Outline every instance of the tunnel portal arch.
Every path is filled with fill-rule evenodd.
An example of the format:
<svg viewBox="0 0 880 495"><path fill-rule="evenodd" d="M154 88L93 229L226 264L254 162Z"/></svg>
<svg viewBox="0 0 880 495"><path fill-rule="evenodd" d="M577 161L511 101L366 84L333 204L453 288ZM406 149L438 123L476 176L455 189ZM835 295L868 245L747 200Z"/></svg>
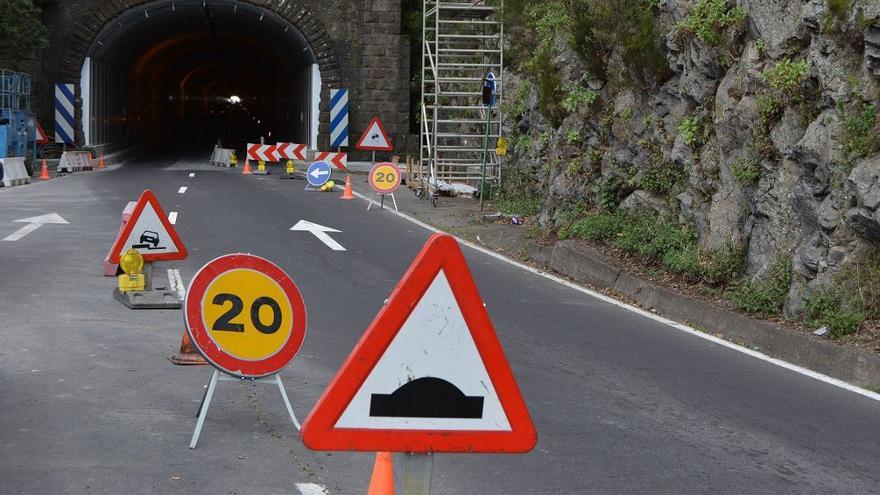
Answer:
<svg viewBox="0 0 880 495"><path fill-rule="evenodd" d="M320 73L320 106L315 105L317 121L317 147L326 147L329 139L329 111L325 102L329 101L329 89L341 86L340 65L329 35L320 21L301 2L282 0L253 1L249 0L120 0L114 1L91 2L95 8L82 10L75 28L66 43L59 65L59 80L76 82L77 100L75 111L77 143L83 144L86 131L82 117L90 115L90 108L83 108L83 101L90 98L82 93L91 89L81 87L80 80L91 55L108 56L108 44L122 43L128 30L146 32L150 22L171 22L171 15L200 8L209 9L217 15L238 17L266 32L272 32L275 40L281 39L280 31L293 40L297 38L310 52L310 56ZM210 63L188 69L187 79L196 78L212 69ZM204 81L205 87L219 85L218 81ZM130 49L129 53L136 53L137 49ZM253 32L259 38L259 30ZM315 78L309 78L314 85ZM248 76L241 74L243 80Z"/></svg>

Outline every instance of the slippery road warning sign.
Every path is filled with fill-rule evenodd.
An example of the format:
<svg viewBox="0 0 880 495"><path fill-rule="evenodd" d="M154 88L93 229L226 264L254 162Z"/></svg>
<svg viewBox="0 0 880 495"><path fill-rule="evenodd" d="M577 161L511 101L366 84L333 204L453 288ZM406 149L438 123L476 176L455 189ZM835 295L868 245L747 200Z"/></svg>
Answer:
<svg viewBox="0 0 880 495"><path fill-rule="evenodd" d="M335 376L304 424L302 432L304 443L312 450L336 450L420 452L527 452L535 446L537 436L526 407L457 242L450 235L436 234L430 239L395 289L390 298Z"/></svg>
<svg viewBox="0 0 880 495"><path fill-rule="evenodd" d="M298 289L288 275L276 265L260 257L239 253L219 257L202 267L194 277L187 292L184 304L184 312L187 330L194 345L205 358L221 371L243 378L258 378L277 373L291 361L301 346L305 335L306 315L304 304Z"/></svg>
<svg viewBox="0 0 880 495"><path fill-rule="evenodd" d="M187 258L188 252L173 226L168 219L155 196L150 190L145 190L138 200L129 219L123 227L110 251L109 258L110 263L118 264L122 253L132 248L137 249L146 261L159 261L182 260Z"/></svg>
<svg viewBox="0 0 880 495"><path fill-rule="evenodd" d="M393 147L390 139L378 117L374 117L366 129L355 147L360 150L371 151L391 151Z"/></svg>

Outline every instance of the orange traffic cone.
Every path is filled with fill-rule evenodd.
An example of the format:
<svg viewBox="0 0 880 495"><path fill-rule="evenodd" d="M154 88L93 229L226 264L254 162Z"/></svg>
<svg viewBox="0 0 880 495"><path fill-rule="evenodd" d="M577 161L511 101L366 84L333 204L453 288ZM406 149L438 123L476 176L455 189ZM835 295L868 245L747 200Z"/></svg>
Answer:
<svg viewBox="0 0 880 495"><path fill-rule="evenodd" d="M50 179L50 177L48 173L48 169L46 160L44 159L42 162L42 167L41 172L40 179L45 180Z"/></svg>
<svg viewBox="0 0 880 495"><path fill-rule="evenodd" d="M102 152L99 159L98 165L98 169L104 169L105 167L105 161L103 152Z"/></svg>
<svg viewBox="0 0 880 495"><path fill-rule="evenodd" d="M339 199L349 199L347 200L355 199L355 197L352 190L350 174L346 174L346 183L344 193Z"/></svg>
<svg viewBox="0 0 880 495"><path fill-rule="evenodd" d="M391 452L377 452L373 470L367 495L395 495L394 485L393 462L393 458Z"/></svg>
<svg viewBox="0 0 880 495"><path fill-rule="evenodd" d="M189 337L188 332L184 331L180 347L178 354L173 355L168 358L174 365L207 365L208 363L193 347Z"/></svg>
<svg viewBox="0 0 880 495"><path fill-rule="evenodd" d="M242 174L248 175L252 174L251 169L249 163L249 159L246 158L245 163Z"/></svg>

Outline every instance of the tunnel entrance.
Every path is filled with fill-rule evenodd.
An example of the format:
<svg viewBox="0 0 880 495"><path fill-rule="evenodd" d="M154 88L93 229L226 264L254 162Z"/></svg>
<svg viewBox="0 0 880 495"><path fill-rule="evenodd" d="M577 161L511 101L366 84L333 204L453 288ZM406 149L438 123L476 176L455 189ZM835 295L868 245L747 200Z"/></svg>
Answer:
<svg viewBox="0 0 880 495"><path fill-rule="evenodd" d="M302 143L316 149L321 85L317 59L307 39L297 27L270 10L242 1L163 0L132 7L107 23L94 40L82 65L81 83L83 135L86 145L97 145L131 141L159 140L202 150L220 140L225 147L241 149L246 142L258 142L262 136L268 144L283 141Z"/></svg>

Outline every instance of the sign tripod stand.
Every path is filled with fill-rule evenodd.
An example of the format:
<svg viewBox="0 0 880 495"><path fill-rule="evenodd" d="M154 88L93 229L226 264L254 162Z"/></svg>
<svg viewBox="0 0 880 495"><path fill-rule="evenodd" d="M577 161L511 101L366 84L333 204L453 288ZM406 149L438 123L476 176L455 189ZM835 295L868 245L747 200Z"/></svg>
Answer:
<svg viewBox="0 0 880 495"><path fill-rule="evenodd" d="M393 193L387 194L381 193L377 193L380 197L379 208L384 210L384 200L385 196L390 196L392 200L395 210L399 212L398 205L397 207L396 199ZM372 201L368 203L367 211L370 210L374 203Z"/></svg>
<svg viewBox="0 0 880 495"><path fill-rule="evenodd" d="M205 387L205 393L196 414L197 422L189 446L191 449L195 449L216 388L218 381L242 382L249 381L255 383L260 383L270 385L277 385L287 411L295 427L300 430L301 426L296 417L280 377L277 373L266 377L250 379L228 375L215 368L208 383Z"/></svg>
<svg viewBox="0 0 880 495"><path fill-rule="evenodd" d="M380 197L379 208L384 210L384 200L385 196L390 195L396 211L399 211L394 192L399 188L401 181L401 172L396 163L390 162L381 162L374 165L369 174L368 181L370 186ZM371 200L368 205L367 210L369 211L374 204Z"/></svg>

